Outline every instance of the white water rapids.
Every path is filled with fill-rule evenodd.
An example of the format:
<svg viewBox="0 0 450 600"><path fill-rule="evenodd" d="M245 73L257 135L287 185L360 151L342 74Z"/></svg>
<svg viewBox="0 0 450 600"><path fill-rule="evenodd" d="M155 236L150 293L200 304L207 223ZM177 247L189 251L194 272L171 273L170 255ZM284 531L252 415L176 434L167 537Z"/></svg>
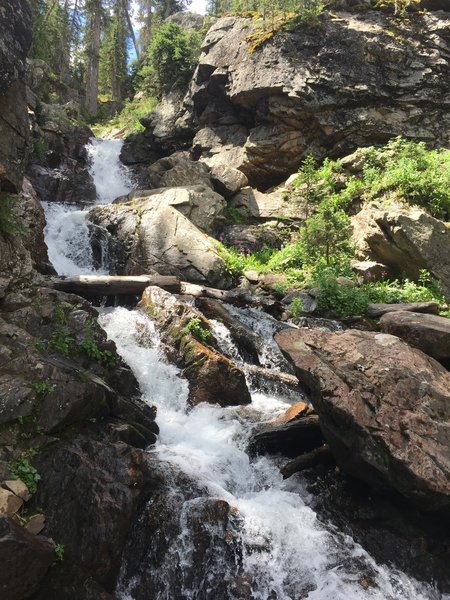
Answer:
<svg viewBox="0 0 450 600"><path fill-rule="evenodd" d="M354 541L331 525L322 522L309 505L310 497L301 478L297 476L283 481L275 460L264 457L251 461L245 450L256 413L261 421L270 420L289 406L288 402L254 391L252 395L252 412L239 407L225 408L204 404L187 411L188 385L177 369L164 358L158 335L150 318L139 311L119 307L101 312L100 322L137 378L144 400L158 408L157 419L161 436L152 451L199 482L211 497L223 499L237 510L242 520L243 569L253 575L252 598L256 600L436 600L444 598L439 592L390 567L378 564ZM87 226L84 234L85 214L74 210L63 212L47 204L47 242L52 262L60 273L90 272ZM131 184L118 165L119 142L97 141L91 146L92 172L99 192L98 203L104 203L128 191ZM224 351L238 358L238 353L223 325L216 324L218 338L222 339ZM122 578L115 593L123 600L133 600L133 582ZM208 591L185 588L182 597L191 600L201 597L216 600ZM156 596L149 589L148 600L173 600L170 589ZM368 587L361 584L362 574L371 573L372 584ZM258 336L272 335L260 321ZM209 577L226 578L226 564L222 572L210 573ZM142 346L142 330L152 342ZM269 363L273 359L272 352L265 352L264 359ZM180 544L189 552L189 540L183 539ZM197 563L193 568L202 569L202 565Z"/></svg>
<svg viewBox="0 0 450 600"><path fill-rule="evenodd" d="M99 269L94 268L92 251L90 243L90 233L87 220L88 209L81 210L75 205L46 201L43 205L47 222L45 235L50 261L59 275L107 274L107 265L102 265ZM128 172L125 166L120 162L119 157L122 140L107 140L93 139L86 147L88 155L89 171L93 179L97 193L96 204L104 204L111 203L116 197L127 194L132 188Z"/></svg>

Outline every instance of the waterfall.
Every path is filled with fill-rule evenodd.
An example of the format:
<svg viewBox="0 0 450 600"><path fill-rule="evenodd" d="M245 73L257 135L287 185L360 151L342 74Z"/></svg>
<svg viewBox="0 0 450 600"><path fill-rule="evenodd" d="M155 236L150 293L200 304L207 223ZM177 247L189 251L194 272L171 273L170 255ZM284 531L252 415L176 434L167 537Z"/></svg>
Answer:
<svg viewBox="0 0 450 600"><path fill-rule="evenodd" d="M166 465L171 466L199 484L197 497L181 498L182 509L174 515L179 521L181 533L161 560L159 577L161 582L171 581L164 571L171 569L177 578L178 593L167 587L163 591L141 590L138 600L301 600L450 600L430 585L419 582L394 568L379 564L348 535L321 519L312 507L313 503L305 481L299 474L283 481L276 458L261 457L251 460L246 451L249 439L256 424L270 421L293 403L291 398L253 390L251 406L222 408L204 403L187 409L188 384L178 369L165 360L154 322L147 315L120 307L101 311L99 321L138 380L144 401L158 408L157 420L160 430L159 441L148 451ZM226 501L235 513L240 544L239 568L249 581L245 595L239 594L234 586L237 565L231 560L225 560L213 544L209 551L217 558L208 573L202 561L195 561L196 550L189 528L190 515L208 498ZM64 204L47 203L45 207L47 219L46 237L50 258L59 274L73 274L94 272L85 211ZM106 203L128 192L131 187L127 172L119 162L121 142L93 140L89 147L90 171L97 188L97 203ZM277 322L253 310L228 307L229 311L256 333L258 360L263 367L284 371L288 366L271 338ZM139 586L139 575L128 567L128 558L133 549L127 546L115 596L123 600L137 600L136 590ZM215 333L223 351L246 368L227 328L221 323L213 322ZM217 582L227 590L216 595L215 591ZM182 491L174 489L173 494L179 498ZM189 575L194 572L200 574L195 579Z"/></svg>
<svg viewBox="0 0 450 600"><path fill-rule="evenodd" d="M310 600L436 600L442 596L429 586L417 582L397 570L379 565L357 544L348 536L321 522L309 504L310 498L299 475L284 482L274 459L261 457L252 462L245 451L253 422L242 418L242 407L221 408L203 403L186 411L187 384L178 371L164 359L155 327L149 317L136 311L118 308L103 313L99 320L109 337L115 341L118 351L133 370L140 384L144 400L158 406L158 422L161 430L159 441L153 451L166 463L172 464L197 481L211 497L225 500L237 511L241 520L240 533L244 550L242 561L244 571L253 574L252 597L256 600L296 600L301 597ZM213 578L228 581L233 565L221 564L220 572L204 574L205 589L183 587L181 595L173 596L169 590L155 596L149 589L148 600L160 600L174 598L217 598L206 591ZM253 399L253 408L261 421L266 421L290 404L258 393ZM202 569L203 564L190 564L189 556L194 552L188 530L184 529L177 545L184 568ZM122 577L117 592L121 600L134 600L135 577ZM191 499L184 501L180 522L187 522L186 511L195 509L196 503ZM374 583L365 589L359 584L363 573L370 573ZM231 340L224 335L229 353ZM142 346L143 329L147 342Z"/></svg>
<svg viewBox="0 0 450 600"><path fill-rule="evenodd" d="M50 261L59 275L102 274L108 274L108 266L105 262L99 267L94 267L94 259L90 243L90 231L87 219L88 209L81 210L76 205L63 203L45 202L43 205L46 217L47 225L44 232ZM97 193L96 204L104 204L112 202L116 198L126 194L131 190L132 186L127 168L120 162L119 156L122 145L122 140L108 140L92 139L86 148L89 162L89 172L93 179Z"/></svg>

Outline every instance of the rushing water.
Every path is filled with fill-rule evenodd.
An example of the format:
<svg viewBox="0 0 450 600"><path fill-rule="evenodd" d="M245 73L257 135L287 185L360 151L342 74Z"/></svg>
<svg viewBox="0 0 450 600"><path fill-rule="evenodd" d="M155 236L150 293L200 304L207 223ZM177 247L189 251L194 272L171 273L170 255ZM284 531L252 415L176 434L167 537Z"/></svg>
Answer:
<svg viewBox="0 0 450 600"><path fill-rule="evenodd" d="M399 572L377 564L366 552L349 537L322 523L308 504L309 497L299 476L283 482L275 460L263 457L251 462L245 451L253 423L239 418L240 408L222 408L205 404L186 411L187 385L175 368L164 359L153 323L145 315L121 307L102 315L100 321L126 362L131 366L140 384L144 400L158 406L158 421L161 431L156 451L165 462L171 463L198 481L214 497L223 499L236 509L242 520L241 533L244 548L243 569L253 575L253 598L258 600L306 598L310 600L352 600L369 598L379 600L429 600L441 598L439 593ZM253 397L253 407L263 422L290 404L256 392ZM123 600L132 600L134 581L121 580L119 591ZM141 347L142 328L147 329L153 341L152 347ZM363 573L370 573L374 585L365 590L360 583ZM185 590L184 598L194 598L206 590ZM222 571L211 575L226 579L228 566L223 564ZM170 598L170 592L154 599ZM200 570L203 565L197 564L193 567Z"/></svg>
<svg viewBox="0 0 450 600"><path fill-rule="evenodd" d="M43 204L47 221L47 225L44 232L50 261L59 275L107 274L107 265L103 264L99 268L95 268L90 241L90 232L87 219L88 209L80 210L77 206L63 203L47 202ZM127 169L119 160L119 156L122 144L122 140L106 140L92 139L87 146L89 165L89 171L93 179L97 193L96 204L106 204L111 202L116 198L129 192L132 186Z"/></svg>
<svg viewBox="0 0 450 600"><path fill-rule="evenodd" d="M153 322L147 315L120 307L103 311L99 321L137 377L144 401L158 407L159 440L151 452L195 480L209 497L222 499L229 503L240 517L239 535L242 542L242 571L251 575L251 599L258 600L435 600L444 598L440 593L394 569L378 564L348 536L320 520L310 505L312 500L300 475L283 481L275 459L263 457L251 461L245 450L256 421L268 421L292 404L288 400L253 390L251 411L246 407L223 408L206 404L187 410L188 385L177 369L165 360ZM60 274L93 272L85 214L71 207L47 205L47 241L51 259ZM98 190L98 203L105 203L130 190L128 175L118 164L120 141L95 141L89 148L92 174ZM263 339L268 338L258 351L261 364L272 369L283 369L282 358L271 340L274 323L251 310L239 311L239 317ZM185 583L181 598L218 600L207 588L215 580L228 581L233 566L225 563L200 579L202 588ZM188 512L196 505L192 498L186 500L179 515L182 531L178 546L179 563L185 569L203 570L205 565L192 563L193 549L186 524ZM225 353L243 362L227 330L221 323L214 323L215 333ZM122 600L134 600L136 581L123 570L116 593ZM148 600L172 600L171 589L156 594L148 589ZM241 598L230 591L228 598Z"/></svg>

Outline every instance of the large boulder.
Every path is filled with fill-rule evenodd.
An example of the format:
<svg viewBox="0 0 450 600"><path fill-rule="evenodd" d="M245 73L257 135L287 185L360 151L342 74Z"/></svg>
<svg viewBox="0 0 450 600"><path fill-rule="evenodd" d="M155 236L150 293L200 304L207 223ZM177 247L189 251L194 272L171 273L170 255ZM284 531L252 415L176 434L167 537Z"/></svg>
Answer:
<svg viewBox="0 0 450 600"><path fill-rule="evenodd" d="M252 401L248 390L244 373L234 362L219 352L212 344L214 340L208 321L193 307L165 291L155 286L148 286L143 294L140 306L151 314L155 320L164 342L168 348L168 352L183 369L183 373L189 382L189 401L193 406L203 402L225 406L247 404ZM191 328L193 322L196 326Z"/></svg>
<svg viewBox="0 0 450 600"><path fill-rule="evenodd" d="M294 202L289 200L289 196L281 191L275 191L268 193L263 193L249 187L244 187L230 200L230 206L239 212L242 217L246 219L257 220L267 220L292 218L297 219L304 218L304 211Z"/></svg>
<svg viewBox="0 0 450 600"><path fill-rule="evenodd" d="M392 335L352 330L335 333L319 330L285 331L277 334L275 339L284 353L293 361L297 377L309 388L313 405L319 415L322 431L338 463L344 470L378 488L394 490L426 510L450 509L450 434L448 426L450 406L450 373L436 361Z"/></svg>
<svg viewBox="0 0 450 600"><path fill-rule="evenodd" d="M445 146L448 142L449 117L444 98L448 92L449 65L447 59L450 37L450 21L446 13L411 14L411 19L421 30L420 36L412 33L409 21L399 22L392 36L392 13L367 10L359 14L344 12L322 17L320 27L301 25L287 31L277 32L271 39L261 31L260 24L249 18L230 16L219 19L212 25L204 40L198 67L186 98L187 114L197 121L197 132L193 141L195 152L210 166L221 164L241 169L248 177L251 185L264 186L280 181L295 170L308 151L320 157L327 155L344 155L355 148L381 142L400 134Z"/></svg>
<svg viewBox="0 0 450 600"><path fill-rule="evenodd" d="M145 173L141 173L140 184L144 181L144 186L152 189L166 187L190 186L199 185L206 187L212 188L211 179L209 175L209 169L204 163L191 160L187 152L180 152L161 159L150 165Z"/></svg>
<svg viewBox="0 0 450 600"><path fill-rule="evenodd" d="M380 327L383 332L395 335L403 339L411 345L418 348L430 356L438 360L450 361L450 319L441 316L410 312L391 312L383 315L380 320Z"/></svg>
<svg viewBox="0 0 450 600"><path fill-rule="evenodd" d="M65 546L64 561L74 563L83 569L99 582L111 589L120 567L121 554L144 483L142 474L143 470L144 453L123 443L102 443L84 435L78 435L69 440L62 440L52 448L45 451L35 460L35 464L42 477L37 493L33 500L33 506L43 506L47 517L44 533Z"/></svg>
<svg viewBox="0 0 450 600"><path fill-rule="evenodd" d="M0 559L1 563L0 574L0 595L6 600L24 600L32 595L36 591L54 560L53 544L47 540L29 533L25 529L4 516L0 516Z"/></svg>
<svg viewBox="0 0 450 600"><path fill-rule="evenodd" d="M89 214L89 218L93 224L99 228L99 235L106 235L110 248L110 255L116 256L115 270L119 274L132 275L158 273L162 275L175 275L184 280L226 288L231 283L223 260L218 253L215 241L197 227L203 227L209 231L220 217L225 201L210 189L197 186L192 188L178 188L148 192L140 197L136 193L132 200L126 203L94 207Z"/></svg>
<svg viewBox="0 0 450 600"><path fill-rule="evenodd" d="M27 170L27 176L32 184L41 202L64 202L77 204L82 206L85 205L93 204L96 198L96 191L95 186L86 166L73 159L66 159L56 168L52 168L35 163L31 164Z"/></svg>
<svg viewBox="0 0 450 600"><path fill-rule="evenodd" d="M409 207L393 204L385 205L373 202L366 205L357 215L352 218L353 235L359 254L363 257L369 257L388 265L398 273L417 279L421 269L426 269L441 282L444 293L450 297L450 255L448 251L450 244L450 229L447 224L431 216L421 209L416 207Z"/></svg>

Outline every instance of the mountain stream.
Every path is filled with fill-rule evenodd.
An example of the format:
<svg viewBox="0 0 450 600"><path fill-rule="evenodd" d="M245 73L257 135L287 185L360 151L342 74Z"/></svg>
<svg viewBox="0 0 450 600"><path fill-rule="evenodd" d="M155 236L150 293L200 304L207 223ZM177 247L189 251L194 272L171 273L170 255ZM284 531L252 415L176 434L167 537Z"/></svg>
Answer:
<svg viewBox="0 0 450 600"><path fill-rule="evenodd" d="M116 592L120 600L225 600L229 599L280 600L437 600L445 597L428 584L421 583L392 567L379 564L347 534L323 519L314 511L305 480L299 474L283 481L276 458L262 457L250 458L246 451L249 438L257 423L270 421L292 404L293 399L253 389L251 406L222 408L204 403L187 409L188 384L179 371L166 360L153 321L141 311L119 307L100 311L100 323L116 344L119 353L132 369L139 383L145 401L158 407L157 420L160 430L159 441L149 449L149 454L196 482L198 497L181 498L181 511L173 517L179 521L180 536L169 544L165 556L159 557L158 566L147 565L161 585L143 591L139 568L132 566L133 543L127 544ZM45 207L47 219L46 237L50 258L58 273L68 275L107 272L107 263L95 270L90 246L87 212L62 204L47 203ZM234 537L239 543L239 551L225 557L215 537L210 536L212 560L199 561L190 518L203 500L209 498L227 503L235 519ZM129 191L132 185L126 170L119 162L120 141L95 140L88 147L92 173L98 194L97 203L107 203ZM262 341L260 363L266 367L279 370L282 359L272 340L272 322L262 314L248 309L240 315ZM215 333L223 352L239 362L243 363L225 325L213 322ZM179 497L183 490L174 490ZM176 590L171 587L175 577Z"/></svg>

